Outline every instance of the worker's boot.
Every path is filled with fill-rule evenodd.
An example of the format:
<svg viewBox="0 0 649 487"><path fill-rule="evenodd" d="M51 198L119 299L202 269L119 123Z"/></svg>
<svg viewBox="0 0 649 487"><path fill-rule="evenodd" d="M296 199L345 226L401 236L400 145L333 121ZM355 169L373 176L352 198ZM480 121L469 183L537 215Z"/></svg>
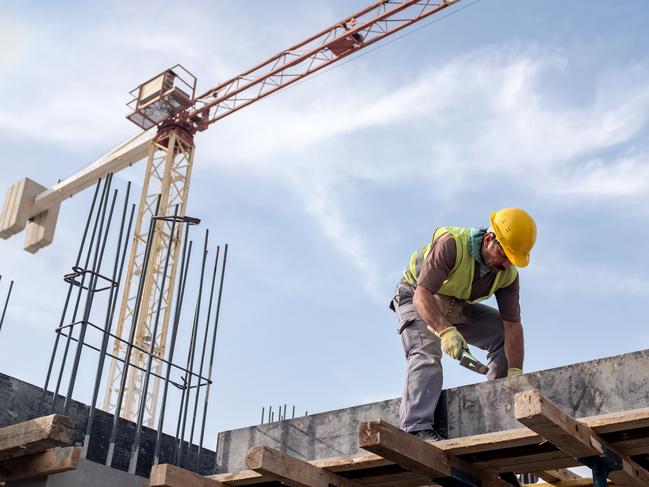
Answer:
<svg viewBox="0 0 649 487"><path fill-rule="evenodd" d="M443 439L435 430L431 429L425 429L410 433L415 436L426 441L438 441Z"/></svg>

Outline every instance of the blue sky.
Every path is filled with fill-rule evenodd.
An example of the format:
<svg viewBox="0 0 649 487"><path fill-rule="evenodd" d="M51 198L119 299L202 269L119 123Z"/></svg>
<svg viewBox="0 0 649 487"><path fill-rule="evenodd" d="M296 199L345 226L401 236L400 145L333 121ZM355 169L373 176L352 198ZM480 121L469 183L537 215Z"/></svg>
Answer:
<svg viewBox="0 0 649 487"><path fill-rule="evenodd" d="M198 137L188 214L200 217L215 243L230 243L207 442L213 448L215 432L258 423L262 406L295 403L298 413L326 410L400 396L404 369L403 354L388 301L412 250L426 243L437 225L483 226L493 208L523 206L537 219L538 239L530 266L521 272L523 322L526 336L526 371L538 370L648 348L649 339L643 307L649 295L646 252L649 181L649 41L645 27L649 5L641 0L623 2L482 0L474 4L465 0L448 10L463 10L258 103L218 123ZM125 119L129 90L164 69L179 62L197 75L201 92L367 5L359 1L285 2L57 2L5 2L0 22L0 89L0 129L3 151L0 185L4 188L26 176L48 186L79 170L139 130ZM61 277L72 265L90 195L88 191L63 204L54 244L34 256L22 251L23 234L0 243L0 298L5 295L9 278L17 282L0 339L0 371L41 385L66 289ZM445 388L481 380L445 358ZM119 173L119 181L141 182L144 163ZM80 385L77 398L88 401L89 391ZM90 371L95 357L84 355Z"/></svg>

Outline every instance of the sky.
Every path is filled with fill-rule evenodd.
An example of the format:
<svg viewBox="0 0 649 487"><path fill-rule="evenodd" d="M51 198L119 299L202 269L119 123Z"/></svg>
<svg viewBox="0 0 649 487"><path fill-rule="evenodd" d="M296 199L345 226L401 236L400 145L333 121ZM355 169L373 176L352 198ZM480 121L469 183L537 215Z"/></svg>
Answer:
<svg viewBox="0 0 649 487"><path fill-rule="evenodd" d="M646 349L649 342L645 304L649 295L649 257L640 244L649 239L649 38L646 34L647 2L463 0L426 24L227 117L196 137L196 151L187 214L203 219L193 238L198 242L207 227L213 245L230 244L206 435L213 449L217 432L260 423L262 406L294 405L300 415L399 397L406 367L394 316L387 305L412 251L426 244L437 225L485 226L492 210L513 206L525 208L536 220L539 235L529 266L520 272L522 317L526 341L525 371L534 371ZM3 150L0 186L4 189L26 176L47 187L85 167L139 130L125 118L131 89L177 62L196 74L200 93L366 6L366 1L250 1L44 2L8 0L0 17L0 138ZM53 244L34 255L22 250L24 234L0 241L0 300L4 300L10 279L16 282L0 337L0 372L42 386L67 287L61 278L73 265L92 191L88 190L63 203ZM445 388L483 380L445 357ZM96 357L89 351L82 356L82 376L74 398L88 402ZM118 187L132 180L136 194L140 190L145 164L139 163L115 176ZM180 333L191 332L188 320Z"/></svg>

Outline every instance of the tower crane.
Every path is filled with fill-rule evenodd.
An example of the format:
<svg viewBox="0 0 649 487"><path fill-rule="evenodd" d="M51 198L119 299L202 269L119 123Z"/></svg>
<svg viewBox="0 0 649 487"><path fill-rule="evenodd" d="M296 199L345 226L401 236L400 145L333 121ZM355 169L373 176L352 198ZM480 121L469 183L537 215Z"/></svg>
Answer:
<svg viewBox="0 0 649 487"><path fill-rule="evenodd" d="M180 226L171 235L170 226L159 220L146 273L142 267L148 227L159 195L160 199L158 214L169 215L177 210L179 217L185 214L194 156L194 135L223 118L409 26L443 10L460 0L380 0L242 73L200 94L196 95L196 77L182 66L177 64L133 89L128 119L144 130L124 142L83 170L48 189L26 177L8 189L0 221L0 238L8 238L26 228L25 250L34 253L51 243L61 202L86 188L108 173L114 173L146 157L147 162L116 332L117 337L127 338L135 322L135 349L127 377L123 377L124 364L114 358L111 362L102 409L135 421L140 401L146 401L145 424L151 426L155 420L161 361L155 360L154 384L144 395L142 390L144 355L139 349L149 349L153 340L155 357L164 358L181 237ZM170 247L168 286L161 286L165 250ZM138 316L134 316L139 277L145 275ZM116 339L113 352L115 357L125 357L126 344ZM162 311L162 321L154 337L152 324L158 306ZM123 404L115 404L120 383L126 385Z"/></svg>

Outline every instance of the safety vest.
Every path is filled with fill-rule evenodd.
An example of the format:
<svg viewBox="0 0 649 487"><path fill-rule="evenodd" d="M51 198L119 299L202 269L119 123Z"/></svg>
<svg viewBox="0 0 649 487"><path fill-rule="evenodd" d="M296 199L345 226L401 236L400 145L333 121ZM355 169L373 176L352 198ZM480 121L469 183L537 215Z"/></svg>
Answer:
<svg viewBox="0 0 649 487"><path fill-rule="evenodd" d="M450 233L454 238L456 245L456 261L447 278L437 292L444 295L451 296L473 303L485 300L492 296L495 291L508 286L514 281L517 275L517 270L513 265L504 271L498 271L493 284L488 294L473 300L469 300L471 292L475 269L475 262L470 247L471 229L460 227L441 227L435 230L431 243L416 251L412 254L409 265L403 273L404 278L411 286L416 287L420 271L434 241L445 233Z"/></svg>

